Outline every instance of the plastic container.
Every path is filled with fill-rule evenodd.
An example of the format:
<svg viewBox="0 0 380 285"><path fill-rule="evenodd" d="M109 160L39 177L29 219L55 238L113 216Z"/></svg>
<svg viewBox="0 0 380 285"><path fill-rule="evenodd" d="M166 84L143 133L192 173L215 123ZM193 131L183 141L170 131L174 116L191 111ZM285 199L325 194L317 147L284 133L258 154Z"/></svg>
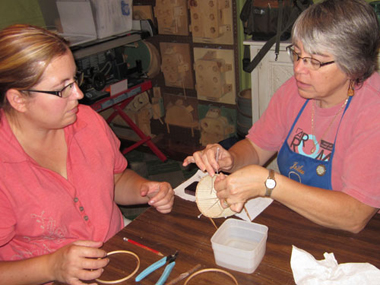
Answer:
<svg viewBox="0 0 380 285"><path fill-rule="evenodd" d="M229 269L250 274L254 272L260 263L265 253L268 230L267 226L255 223L251 223L246 221L230 218L225 221L214 234L211 239L216 264Z"/></svg>

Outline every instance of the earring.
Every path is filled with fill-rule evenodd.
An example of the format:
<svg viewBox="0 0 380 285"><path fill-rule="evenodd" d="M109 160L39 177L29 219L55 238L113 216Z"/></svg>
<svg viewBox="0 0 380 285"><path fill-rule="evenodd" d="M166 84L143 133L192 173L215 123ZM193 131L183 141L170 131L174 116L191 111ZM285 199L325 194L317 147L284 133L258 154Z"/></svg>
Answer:
<svg viewBox="0 0 380 285"><path fill-rule="evenodd" d="M350 83L348 91L348 96L352 97L352 95L353 97L355 93L354 82L355 81L350 81Z"/></svg>

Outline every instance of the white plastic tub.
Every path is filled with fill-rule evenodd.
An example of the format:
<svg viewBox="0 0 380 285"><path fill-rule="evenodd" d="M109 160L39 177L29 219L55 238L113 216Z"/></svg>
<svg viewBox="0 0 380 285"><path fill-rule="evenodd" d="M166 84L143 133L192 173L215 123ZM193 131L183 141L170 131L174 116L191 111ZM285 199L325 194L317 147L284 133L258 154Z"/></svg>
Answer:
<svg viewBox="0 0 380 285"><path fill-rule="evenodd" d="M216 264L229 269L250 274L254 272L260 263L265 253L268 230L267 226L231 218L225 221L214 234L211 239Z"/></svg>

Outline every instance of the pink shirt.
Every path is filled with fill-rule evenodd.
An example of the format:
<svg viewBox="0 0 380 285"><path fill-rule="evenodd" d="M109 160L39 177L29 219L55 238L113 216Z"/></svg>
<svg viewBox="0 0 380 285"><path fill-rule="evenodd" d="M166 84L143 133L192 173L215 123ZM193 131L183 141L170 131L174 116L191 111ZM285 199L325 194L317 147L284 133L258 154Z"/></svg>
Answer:
<svg viewBox="0 0 380 285"><path fill-rule="evenodd" d="M333 190L344 192L362 202L375 208L380 208L380 100L380 76L377 72L368 78L360 89L355 90L355 94L342 120L336 141L332 172L332 184ZM258 122L253 125L247 137L264 150L279 151L296 117L305 101L298 93L294 77L292 77L276 91L267 109ZM312 142L301 139L309 134L316 135L318 142L322 138L328 144L333 144L342 112L340 112L341 104L325 109L314 106L314 130L311 122L313 101L310 101L306 107L289 137L288 143L292 150L311 157ZM328 157L329 153L327 146L320 155Z"/></svg>
<svg viewBox="0 0 380 285"><path fill-rule="evenodd" d="M110 238L122 228L123 224L122 214L114 201L114 174L122 172L127 166L127 161L119 150L120 143L102 117L88 106L80 105L77 119L75 123L65 128L65 134L68 148L67 163L68 180L54 172L40 166L24 152L10 128L2 109L0 115L0 253L0 260L14 260L23 259L50 253L67 244L77 240L86 240L105 241Z"/></svg>

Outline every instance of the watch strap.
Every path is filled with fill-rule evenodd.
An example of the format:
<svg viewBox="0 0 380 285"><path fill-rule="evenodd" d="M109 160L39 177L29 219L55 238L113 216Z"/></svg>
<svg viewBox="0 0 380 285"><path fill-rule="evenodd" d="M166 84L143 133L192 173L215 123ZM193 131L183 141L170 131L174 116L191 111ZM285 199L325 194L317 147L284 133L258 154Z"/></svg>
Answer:
<svg viewBox="0 0 380 285"><path fill-rule="evenodd" d="M272 194L273 189L266 188L265 198L266 197L271 197L271 192Z"/></svg>

